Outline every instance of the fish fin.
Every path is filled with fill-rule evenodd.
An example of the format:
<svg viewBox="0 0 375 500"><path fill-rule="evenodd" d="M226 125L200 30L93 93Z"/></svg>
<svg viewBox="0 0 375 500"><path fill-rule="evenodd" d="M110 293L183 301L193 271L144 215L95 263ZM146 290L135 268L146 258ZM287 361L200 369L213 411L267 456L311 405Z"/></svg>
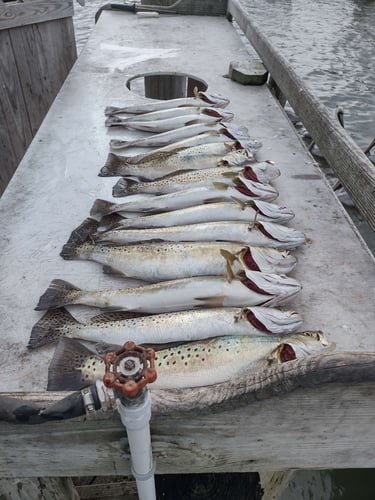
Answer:
<svg viewBox="0 0 375 500"><path fill-rule="evenodd" d="M88 352L100 357L103 358L106 353L116 351L122 346L115 344L110 344L105 342L97 341L91 341L83 339L76 339L80 344L88 350Z"/></svg>
<svg viewBox="0 0 375 500"><path fill-rule="evenodd" d="M117 107L113 106L107 106L104 111L105 116L106 116L120 112L122 108Z"/></svg>
<svg viewBox="0 0 375 500"><path fill-rule="evenodd" d="M191 120L185 123L185 126L193 125L201 123L202 122L198 119L193 119L195 120Z"/></svg>
<svg viewBox="0 0 375 500"><path fill-rule="evenodd" d="M115 149L125 149L130 147L135 146L138 141L132 141L120 140L112 139L109 144L110 148Z"/></svg>
<svg viewBox="0 0 375 500"><path fill-rule="evenodd" d="M127 164L127 157L120 156L113 153L109 153L105 164L100 171L99 176L103 177L110 176L118 176L122 175L124 168Z"/></svg>
<svg viewBox="0 0 375 500"><path fill-rule="evenodd" d="M234 172L227 171L229 172L224 172L220 175L223 177L230 179L234 179L238 176L238 172L232 171ZM230 167L229 164L228 167Z"/></svg>
<svg viewBox="0 0 375 500"><path fill-rule="evenodd" d="M120 117L110 115L112 116L108 116L108 117L105 121L105 126L109 127L113 126L122 125L122 126L126 124L126 119L124 119Z"/></svg>
<svg viewBox="0 0 375 500"><path fill-rule="evenodd" d="M232 253L224 249L220 249L220 253L224 258L226 260L227 272L227 278L230 283L235 277L235 275L232 269L232 267L233 263L237 260L236 256Z"/></svg>
<svg viewBox="0 0 375 500"><path fill-rule="evenodd" d="M225 296L223 295L216 295L218 296L200 297L196 297L193 299L202 302L201 306L202 305L203 305L207 307L223 307L224 305L224 300Z"/></svg>
<svg viewBox="0 0 375 500"><path fill-rule="evenodd" d="M138 192L139 191L135 189L135 186L139 184L139 181L132 179L121 177L113 187L112 190L112 195L115 197L121 197Z"/></svg>
<svg viewBox="0 0 375 500"><path fill-rule="evenodd" d="M69 256L73 250L81 244L91 240L90 236L97 231L98 226L98 222L91 218L86 218L80 226L73 230L69 238L60 255L64 258L68 260L76 257L73 256Z"/></svg>
<svg viewBox="0 0 375 500"><path fill-rule="evenodd" d="M59 279L54 279L48 288L45 292L40 298L35 310L41 310L54 309L62 307L71 303L70 296L72 292L80 291L81 289L63 280Z"/></svg>
<svg viewBox="0 0 375 500"><path fill-rule="evenodd" d="M215 188L221 190L226 190L228 189L228 185L226 183L220 182L214 182L212 183Z"/></svg>
<svg viewBox="0 0 375 500"><path fill-rule="evenodd" d="M158 177L155 179L153 180L159 180L157 181L173 178L177 176L175 175L179 175L195 171L195 169L180 169L182 170L177 170L172 172L168 174L166 174L160 177Z"/></svg>
<svg viewBox="0 0 375 500"><path fill-rule="evenodd" d="M246 203L239 199L235 197L231 197L232 201L237 204L240 208L242 210L244 210L246 207Z"/></svg>
<svg viewBox="0 0 375 500"><path fill-rule="evenodd" d="M112 267L107 265L104 265L103 268L103 273L108 275L121 277L122 278L127 277L124 274Z"/></svg>
<svg viewBox="0 0 375 500"><path fill-rule="evenodd" d="M51 311L47 311L37 323L33 326L27 347L30 349L34 349L57 341L62 336L64 336L64 331L63 327L69 324L74 325L79 322L64 308L59 308Z"/></svg>
<svg viewBox="0 0 375 500"><path fill-rule="evenodd" d="M113 203L109 201L101 199L96 199L90 210L90 213L91 217L96 218L94 219L100 220L103 216L108 215L116 211L117 205L116 203Z"/></svg>
<svg viewBox="0 0 375 500"><path fill-rule="evenodd" d="M47 391L72 391L79 390L96 381L85 378L78 365L76 360L85 359L93 355L92 351L85 347L82 343L75 339L61 338L56 348L55 352L48 369L48 378Z"/></svg>
<svg viewBox="0 0 375 500"><path fill-rule="evenodd" d="M216 197L214 198L210 198L203 200L203 204L219 203L220 202L229 201L226 198L222 197Z"/></svg>

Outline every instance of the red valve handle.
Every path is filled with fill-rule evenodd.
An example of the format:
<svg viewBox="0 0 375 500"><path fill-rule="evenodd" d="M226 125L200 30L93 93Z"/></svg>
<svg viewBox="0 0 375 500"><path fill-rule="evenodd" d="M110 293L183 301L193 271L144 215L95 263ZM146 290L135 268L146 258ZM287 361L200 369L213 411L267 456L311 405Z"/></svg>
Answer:
<svg viewBox="0 0 375 500"><path fill-rule="evenodd" d="M105 374L103 378L103 382L106 387L114 389L129 397L135 397L147 384L155 381L157 377L157 373L154 365L155 353L153 349L141 347L130 341L128 341L120 348L116 352L107 353L104 358L105 368Z"/></svg>

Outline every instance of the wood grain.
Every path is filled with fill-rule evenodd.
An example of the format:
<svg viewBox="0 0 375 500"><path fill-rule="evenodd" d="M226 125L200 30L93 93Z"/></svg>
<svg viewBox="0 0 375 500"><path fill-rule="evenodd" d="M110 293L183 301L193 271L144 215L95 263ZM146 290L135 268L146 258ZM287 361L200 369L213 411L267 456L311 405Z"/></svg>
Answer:
<svg viewBox="0 0 375 500"><path fill-rule="evenodd" d="M0 4L0 30L12 28L19 26L23 26L67 17L72 17L74 13L73 6L73 0L26 0L20 3L13 2Z"/></svg>
<svg viewBox="0 0 375 500"><path fill-rule="evenodd" d="M217 386L181 391L152 391L153 410L151 428L154 453L159 474L215 472L245 472L305 468L309 469L375 467L373 422L375 386L375 353L339 353L287 363L280 370L270 370ZM99 412L92 416L35 425L16 425L3 422L0 426L0 477L18 474L21 469L27 477L44 476L117 475L130 475L129 456L125 431L116 412ZM35 403L48 396L55 400L61 399L64 393L55 393L50 395L29 393L23 396Z"/></svg>
<svg viewBox="0 0 375 500"><path fill-rule="evenodd" d="M19 76L33 134L34 136L76 59L76 52L72 19L66 18L13 29L10 31L13 49L16 59Z"/></svg>
<svg viewBox="0 0 375 500"><path fill-rule="evenodd" d="M32 133L24 97L14 54L12 47L10 33L7 31L0 31L0 108L3 121L0 131L0 155L2 159L0 169L0 196L6 187L23 155L32 139Z"/></svg>

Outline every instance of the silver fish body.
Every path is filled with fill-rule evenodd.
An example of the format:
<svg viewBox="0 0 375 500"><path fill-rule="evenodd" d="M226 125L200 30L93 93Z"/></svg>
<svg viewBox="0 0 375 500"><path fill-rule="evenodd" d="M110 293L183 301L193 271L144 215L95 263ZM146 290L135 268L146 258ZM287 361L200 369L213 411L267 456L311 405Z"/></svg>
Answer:
<svg viewBox="0 0 375 500"><path fill-rule="evenodd" d="M57 308L75 304L114 310L120 310L153 313L170 312L205 307L240 307L261 305L274 306L284 303L298 293L301 289L301 285L295 279L282 275L269 274L246 270L236 276L230 281L224 277L208 276L186 278L150 284L138 287L113 290L109 289L92 291L83 290L63 280L53 280L50 286L40 298L36 310L44 310Z"/></svg>
<svg viewBox="0 0 375 500"><path fill-rule="evenodd" d="M166 194L187 189L211 185L215 182L224 183L231 185L233 180L237 178L239 174L246 179L266 184L277 178L280 173L279 169L270 162L261 162L248 165L232 165L218 166L211 168L197 170L177 171L160 178L146 181L134 176L123 177L119 179L113 188L113 197L120 197L132 194L148 193L149 194Z"/></svg>
<svg viewBox="0 0 375 500"><path fill-rule="evenodd" d="M110 142L110 147L115 150L128 148L137 146L138 147L157 148L168 147L169 150L174 148L170 146L177 142L189 139L185 147L190 147L209 142L208 138L213 140L210 142L225 142L234 141L234 137L228 137L227 132L228 128L227 125L219 122L197 123L185 126L165 132L155 134L144 137L129 140L113 139ZM230 129L234 129L233 124Z"/></svg>
<svg viewBox="0 0 375 500"><path fill-rule="evenodd" d="M279 337L273 337L225 336L193 342L185 343L175 347L157 350L155 357L155 365L158 375L156 381L151 386L155 389L168 389L207 386L218 384L239 377L248 372L258 372L275 365L323 352L332 350L333 346L320 331L310 331ZM104 362L94 345L89 347L73 339L62 339L59 344L49 368L48 390L78 390L103 378L104 374Z"/></svg>
<svg viewBox="0 0 375 500"><path fill-rule="evenodd" d="M124 218L114 225L115 229L138 228L146 228L192 224L202 222L212 222L225 220L230 221L241 221L248 222L253 220L283 223L293 218L294 214L285 207L281 207L267 202L260 201L246 202L242 202L235 200L198 205L173 211L130 218Z"/></svg>
<svg viewBox="0 0 375 500"><path fill-rule="evenodd" d="M139 114L177 107L194 106L192 107L211 106L218 108L225 108L229 103L230 100L218 94L212 94L202 91L198 91L194 97L188 97L164 100L145 102L124 107L120 107L108 106L105 110L105 116L124 113L133 114Z"/></svg>
<svg viewBox="0 0 375 500"><path fill-rule="evenodd" d="M121 344L130 339L137 344L152 343L160 344L179 341L191 341L224 335L284 335L296 331L302 324L302 318L294 311L282 311L273 308L265 307L231 308L222 308L200 309L144 316L126 317L122 319L111 319L111 314L105 313L93 318L88 323L80 323L64 308L49 311L33 326L28 347L35 348L55 342L61 337L78 338L90 341ZM119 317L121 313L115 315Z"/></svg>
<svg viewBox="0 0 375 500"><path fill-rule="evenodd" d="M168 151L164 151L158 150L148 154L134 156L120 156L110 152L105 163L98 176L111 176L138 175L149 178L154 179L178 170L211 168L217 166L219 160L228 153L232 146L228 146L225 142L218 142L206 143L190 147L175 149ZM248 156L252 155L249 151Z"/></svg>
<svg viewBox="0 0 375 500"><path fill-rule="evenodd" d="M97 233L92 238L97 242L110 242L118 244L125 244L136 242L155 240L174 241L219 241L236 242L254 246L263 246L281 249L294 249L301 245L305 240L304 234L293 228L286 227L279 224L268 222L257 222L254 224L244 222L232 221L221 221L217 222L212 222L192 224L177 226L143 229L114 229Z"/></svg>
<svg viewBox="0 0 375 500"><path fill-rule="evenodd" d="M176 116L156 119L144 119L145 115L142 115L143 119L129 118L122 119L116 116L108 117L105 123L106 126L120 126L130 129L144 131L152 133L161 133L198 123L211 123L228 122L233 119L233 113L222 110L212 108L211 111L205 110L194 113L180 114Z"/></svg>
<svg viewBox="0 0 375 500"><path fill-rule="evenodd" d="M223 201L230 201L234 198L242 202L259 201L272 201L277 197L278 193L272 186L259 183L252 183L251 192L245 185L237 186L233 186L223 183L216 183L210 186L202 186L178 191L162 195L142 194L129 195L120 203L113 203L109 201L99 199L95 201L90 211L90 215L94 218L100 218L111 213L124 213L125 217L127 212L142 212L151 214L163 211L171 211L191 207L195 205Z"/></svg>
<svg viewBox="0 0 375 500"><path fill-rule="evenodd" d="M92 231L96 230L97 225L89 219L73 232L67 244L63 246L61 256L67 260L91 260L103 265L105 270L121 274L126 277L154 282L204 275L226 276L244 269L280 274L287 274L296 266L296 258L288 252L268 248L252 247L247 247L240 244L208 241L209 242L149 242L121 246L93 244L92 239Z"/></svg>
<svg viewBox="0 0 375 500"><path fill-rule="evenodd" d="M179 107L171 108L140 114L134 116L123 118L115 117L124 122L143 121L151 121L160 120L182 116L182 115L187 116L188 115L195 116L198 114L204 114L216 116L217 113L224 113L220 116L228 116L228 118L233 118L234 114L229 111L225 111L218 108L211 107L197 106L181 106Z"/></svg>

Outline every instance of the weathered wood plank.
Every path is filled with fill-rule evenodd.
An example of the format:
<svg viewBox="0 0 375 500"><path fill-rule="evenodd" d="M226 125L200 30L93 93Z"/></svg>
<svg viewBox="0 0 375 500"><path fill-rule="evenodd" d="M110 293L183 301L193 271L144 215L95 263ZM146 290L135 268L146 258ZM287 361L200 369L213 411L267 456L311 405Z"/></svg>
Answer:
<svg viewBox="0 0 375 500"><path fill-rule="evenodd" d="M0 107L2 120L2 124L0 128L0 154L1 158L0 175L0 195L4 190L12 176L25 151L32 139L32 133L27 111L25 100L20 82L14 53L12 48L10 35L8 30L0 31Z"/></svg>
<svg viewBox="0 0 375 500"><path fill-rule="evenodd" d="M73 24L71 17L13 29L9 32L15 56L18 71L18 75L23 91L33 135L34 136L77 57L74 36Z"/></svg>
<svg viewBox="0 0 375 500"><path fill-rule="evenodd" d="M74 13L73 6L73 0L27 0L20 3L16 2L2 3L0 5L0 30L42 22L68 17L72 17Z"/></svg>
<svg viewBox="0 0 375 500"><path fill-rule="evenodd" d="M217 472L242 472L276 470L295 468L321 469L332 468L332 464L339 468L375 467L373 421L373 399L375 395L375 387L364 384L349 386L342 384L334 384L323 389L319 388L310 391L298 390L294 395L282 396L248 405L242 408L204 415L198 413L194 416L181 414L153 416L151 423L153 450L159 474ZM130 475L130 464L125 431L116 412L105 414L99 412L95 418L82 418L30 426L19 425L15 427L5 423L0 424L0 477L19 476L21 472L25 477L103 475ZM320 409L320 419L312 421L305 417L316 411L316 407ZM263 432L267 421L267 435ZM281 450L289 451L282 454Z"/></svg>
<svg viewBox="0 0 375 500"><path fill-rule="evenodd" d="M81 500L73 484L72 479L68 478L47 478L24 478L0 479L0 499L5 500Z"/></svg>
<svg viewBox="0 0 375 500"><path fill-rule="evenodd" d="M371 439L373 424L373 397L375 393L375 358L362 352L351 355L335 354L315 357L315 361L297 361L284 364L281 369L269 370L213 387L181 390L152 391L153 418L151 423L153 447L158 465L158 473L241 472L295 468L330 468L337 467L371 467L375 465L375 458L372 452L375 436ZM0 461L0 477L19 474L19 470L28 477L39 476L126 475L130 473L126 434L117 412L99 412L95 415L34 425L0 423L0 445L3 451ZM64 397L65 393L24 393L24 398L46 406ZM305 419L318 407L321 421ZM363 430L359 436L355 429L359 426ZM36 452L38 456L38 464L33 459ZM262 432L267 421L267 433ZM313 368L302 371L301 366ZM288 454L281 453L287 448Z"/></svg>
<svg viewBox="0 0 375 500"><path fill-rule="evenodd" d="M111 481L109 480L105 481L104 478L98 478L88 484L83 484L76 482L75 486L81 500L88 499L93 499L95 498L100 500L106 498L114 499L121 498L129 500L137 500L138 498L136 484L135 480L131 478L122 478L123 480Z"/></svg>
<svg viewBox="0 0 375 500"><path fill-rule="evenodd" d="M269 41L251 21L244 4L239 0L229 0L228 10L253 45L278 86L300 118L332 168L350 195L353 201L370 226L375 230L375 168L357 145L334 118L332 113L308 90L302 80L284 57L276 51Z"/></svg>

